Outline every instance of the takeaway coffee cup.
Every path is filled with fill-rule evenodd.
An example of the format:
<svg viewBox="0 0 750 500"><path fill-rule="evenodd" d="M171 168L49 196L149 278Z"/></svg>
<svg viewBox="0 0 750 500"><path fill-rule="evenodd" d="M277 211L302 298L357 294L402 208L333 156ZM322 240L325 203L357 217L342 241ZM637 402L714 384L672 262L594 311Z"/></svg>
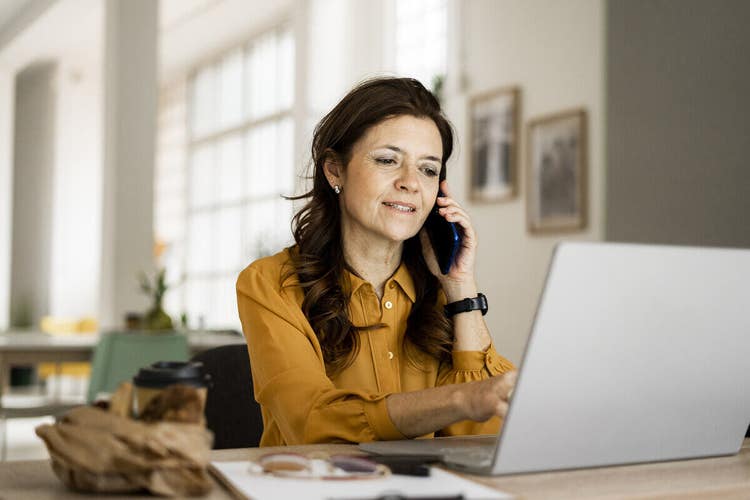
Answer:
<svg viewBox="0 0 750 500"><path fill-rule="evenodd" d="M205 404L207 392L207 378L202 371L202 362L187 362L161 361L140 369L133 380L134 391L133 404L133 413L137 419L151 400L167 387L174 384L180 384L195 387L198 391L202 408L205 408Z"/></svg>

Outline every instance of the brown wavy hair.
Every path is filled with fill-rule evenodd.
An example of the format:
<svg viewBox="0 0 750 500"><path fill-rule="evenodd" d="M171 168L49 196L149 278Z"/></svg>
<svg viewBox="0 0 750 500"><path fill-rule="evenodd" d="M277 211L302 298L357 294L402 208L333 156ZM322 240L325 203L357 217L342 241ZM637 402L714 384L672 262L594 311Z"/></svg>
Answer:
<svg viewBox="0 0 750 500"><path fill-rule="evenodd" d="M296 247L292 252L292 267L284 276L284 280L296 273L305 296L302 309L318 337L329 374L335 374L351 364L359 348L359 332L379 325L353 325L347 311L351 292L344 281L346 265L341 238L341 213L338 199L326 179L323 168L326 160L331 159L347 168L354 145L372 127L390 118L406 115L431 119L438 128L442 140L443 152L440 179L444 179L446 164L453 150L453 132L451 124L445 117L435 96L416 80L409 78L386 78L369 79L350 91L316 126L312 143L312 189L306 193L289 199L310 199L293 217L292 226ZM417 358L420 351L441 361L448 360L452 344L452 324L437 303L440 286L438 280L429 270L423 257L419 235L404 241L402 259L415 283L416 299L407 321L406 338L411 360L418 366Z"/></svg>

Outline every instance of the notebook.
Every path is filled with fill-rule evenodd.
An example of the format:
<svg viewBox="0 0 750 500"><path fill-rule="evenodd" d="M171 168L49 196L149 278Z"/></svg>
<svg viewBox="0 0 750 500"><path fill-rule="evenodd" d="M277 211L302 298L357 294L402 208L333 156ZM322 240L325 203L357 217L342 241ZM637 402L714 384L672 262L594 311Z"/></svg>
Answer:
<svg viewBox="0 0 750 500"><path fill-rule="evenodd" d="M470 437L365 443L359 445L364 451L381 454L440 454L447 466L471 472L495 475L672 460L734 454L740 450L750 415L750 250L609 243L560 243L554 253L520 368L519 377L505 422L497 436Z"/></svg>

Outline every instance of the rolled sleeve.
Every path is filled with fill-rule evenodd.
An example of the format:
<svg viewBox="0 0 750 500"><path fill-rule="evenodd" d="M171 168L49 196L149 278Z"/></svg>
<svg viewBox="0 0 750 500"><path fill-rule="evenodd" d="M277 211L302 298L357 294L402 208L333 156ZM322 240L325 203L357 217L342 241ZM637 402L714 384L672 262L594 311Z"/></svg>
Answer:
<svg viewBox="0 0 750 500"><path fill-rule="evenodd" d="M443 367L439 375L438 385L456 384L482 380L514 370L515 366L508 360L496 352L492 343L486 351L453 351L452 356L452 365ZM439 431L436 435L443 436L490 434L497 433L503 421L498 417L494 417L484 422L464 421L453 424Z"/></svg>
<svg viewBox="0 0 750 500"><path fill-rule="evenodd" d="M394 440L407 439L407 437L398 430L394 424L387 409L387 400L384 398L377 401L366 403L364 406L368 421L374 432L374 440Z"/></svg>
<svg viewBox="0 0 750 500"><path fill-rule="evenodd" d="M454 351L452 354L452 362L450 366L445 366L441 372L438 385L443 385L453 383L458 383L484 379L490 376L500 375L509 371L515 370L515 366L508 360L496 352L493 344L491 344L486 351Z"/></svg>

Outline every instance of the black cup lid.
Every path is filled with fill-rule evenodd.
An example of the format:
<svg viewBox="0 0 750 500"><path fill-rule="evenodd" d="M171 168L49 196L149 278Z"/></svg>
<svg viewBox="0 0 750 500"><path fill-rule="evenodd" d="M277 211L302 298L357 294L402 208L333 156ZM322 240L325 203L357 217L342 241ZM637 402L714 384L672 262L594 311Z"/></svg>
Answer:
<svg viewBox="0 0 750 500"><path fill-rule="evenodd" d="M133 380L135 386L153 388L162 388L174 384L182 384L197 387L206 387L206 379L203 373L201 362L194 362L159 361L147 367L141 368Z"/></svg>

